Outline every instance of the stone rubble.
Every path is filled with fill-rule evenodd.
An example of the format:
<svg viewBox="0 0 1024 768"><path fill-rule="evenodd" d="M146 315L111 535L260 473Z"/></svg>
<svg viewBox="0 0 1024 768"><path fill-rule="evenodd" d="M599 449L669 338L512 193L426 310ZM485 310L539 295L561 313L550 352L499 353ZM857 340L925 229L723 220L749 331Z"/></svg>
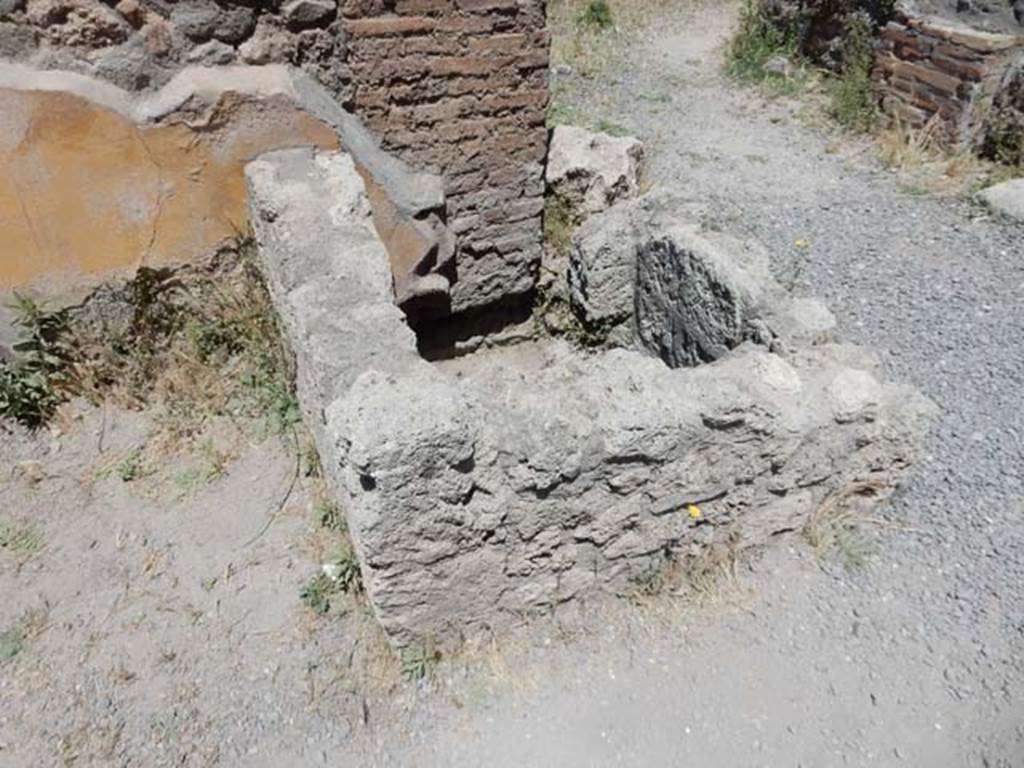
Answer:
<svg viewBox="0 0 1024 768"><path fill-rule="evenodd" d="M634 196L638 193L644 152L642 143L634 137L615 137L602 133L595 133L576 126L560 125L553 129L545 178L549 193L580 218L603 211L619 200Z"/></svg>
<svg viewBox="0 0 1024 768"><path fill-rule="evenodd" d="M585 222L574 237L569 264L570 298L574 311L587 328L606 337L610 346L636 346L660 357L671 367L692 366L718 359L748 340L775 349L787 339L803 343L831 330L835 323L827 309L814 300L792 301L770 275L768 255L755 244L742 242L687 221L682 214L696 206L671 192L659 191L619 205Z"/></svg>

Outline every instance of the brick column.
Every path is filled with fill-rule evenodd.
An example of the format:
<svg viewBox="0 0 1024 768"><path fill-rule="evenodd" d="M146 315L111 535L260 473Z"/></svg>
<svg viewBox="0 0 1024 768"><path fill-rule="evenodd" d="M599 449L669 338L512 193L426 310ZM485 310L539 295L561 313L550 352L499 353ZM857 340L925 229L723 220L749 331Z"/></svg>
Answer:
<svg viewBox="0 0 1024 768"><path fill-rule="evenodd" d="M543 194L543 168L547 139L545 112L548 96L549 35L545 27L545 0L343 0L340 7L347 39L344 100L377 135L384 147L414 167L439 173L445 181L449 224L458 237L455 283L452 294L452 311L462 312L521 296L533 288L541 253Z"/></svg>

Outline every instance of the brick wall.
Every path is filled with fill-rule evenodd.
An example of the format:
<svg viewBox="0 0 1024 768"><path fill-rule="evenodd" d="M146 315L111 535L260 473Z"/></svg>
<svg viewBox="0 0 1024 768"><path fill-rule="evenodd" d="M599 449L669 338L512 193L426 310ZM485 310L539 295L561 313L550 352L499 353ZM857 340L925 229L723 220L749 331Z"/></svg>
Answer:
<svg viewBox="0 0 1024 768"><path fill-rule="evenodd" d="M340 8L346 43L344 101L381 139L384 147L413 166L442 174L445 181L449 223L459 238L451 305L455 312L464 311L524 294L533 288L541 252L543 193L543 163L546 151L545 109L548 97L548 48L544 0L346 0Z"/></svg>
<svg viewBox="0 0 1024 768"><path fill-rule="evenodd" d="M935 120L942 129L938 136L953 145L971 146L981 139L992 98L1015 52L1024 51L1024 37L979 31L954 23L931 17L916 18L901 15L881 29L881 47L873 76L886 113L906 125L919 128Z"/></svg>

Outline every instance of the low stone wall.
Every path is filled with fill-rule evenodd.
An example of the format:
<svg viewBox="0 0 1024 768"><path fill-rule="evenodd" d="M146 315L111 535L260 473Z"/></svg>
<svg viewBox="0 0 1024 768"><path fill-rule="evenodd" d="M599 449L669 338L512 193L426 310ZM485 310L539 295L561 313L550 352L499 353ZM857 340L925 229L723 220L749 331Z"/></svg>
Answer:
<svg viewBox="0 0 1024 768"><path fill-rule="evenodd" d="M993 100L1015 53L1024 52L1024 36L980 31L936 17L912 17L902 14L880 29L881 47L873 75L885 113L907 126L921 128L936 119L941 129L937 137L957 146L975 146L983 139Z"/></svg>
<svg viewBox="0 0 1024 768"><path fill-rule="evenodd" d="M655 278L644 282L645 308L637 324L650 330L655 317L671 318L671 342L684 360L696 337L682 332L701 316L743 313L744 323L700 325L699 338L712 364L674 370L642 348L664 351L646 335L631 348L586 355L560 342L527 343L431 365L417 354L413 335L390 299L382 246L373 234L362 181L346 157L304 150L283 150L263 156L247 168L253 219L264 269L297 360L300 400L347 516L370 601L381 623L398 646L429 642L442 645L602 591L621 595L658 580L675 561L765 543L774 533L800 528L823 503L876 502L897 484L915 455L930 406L911 388L880 383L863 351L819 339L821 329L794 319L804 315L761 270L732 263L698 232L681 229L679 210L637 203L638 219L620 228L617 214L586 227L613 226L618 234L600 239L609 246L576 271L639 273L638 260L655 272L685 261L730 287L723 302L694 302L691 295ZM752 295L772 297L773 317L764 319L766 345L744 342ZM751 280L767 282L764 290L747 289Z"/></svg>

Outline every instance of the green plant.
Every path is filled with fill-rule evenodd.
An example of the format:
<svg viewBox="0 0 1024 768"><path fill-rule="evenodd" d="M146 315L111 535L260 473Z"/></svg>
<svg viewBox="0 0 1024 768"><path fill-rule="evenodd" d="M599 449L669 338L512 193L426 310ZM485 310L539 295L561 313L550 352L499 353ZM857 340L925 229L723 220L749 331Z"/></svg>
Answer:
<svg viewBox="0 0 1024 768"><path fill-rule="evenodd" d="M342 542L317 574L310 578L300 591L299 596L304 604L318 614L322 615L329 612L331 595L339 593L359 593L363 591L362 577L357 557L351 546L346 542Z"/></svg>
<svg viewBox="0 0 1024 768"><path fill-rule="evenodd" d="M63 339L66 328L66 314L62 311L51 311L27 297L15 293L13 302L10 307L14 314L14 324L21 329L23 338L13 345L14 359L10 361L0 360L0 416L14 419L32 428L47 421L64 398L64 390L69 380L68 370L71 363L71 353Z"/></svg>
<svg viewBox="0 0 1024 768"><path fill-rule="evenodd" d="M842 69L840 75L829 82L830 112L839 123L854 130L869 131L877 122L878 110L871 75L874 62L873 28L871 18L863 13L852 13L846 16L842 41Z"/></svg>
<svg viewBox="0 0 1024 768"><path fill-rule="evenodd" d="M31 527L16 525L12 523L0 521L0 548L22 557L32 554L40 549L43 543L43 535Z"/></svg>
<svg viewBox="0 0 1024 768"><path fill-rule="evenodd" d="M302 419L294 388L294 368L292 360L281 339L274 311L261 277L250 257L246 256L242 260L241 279L231 292L214 288L209 293L210 309L194 314L186 323L185 334L200 361L220 367L232 364L241 370L238 380L246 394L264 416L269 429L279 434L296 425ZM238 245L243 254L248 254L252 243L247 240Z"/></svg>
<svg viewBox="0 0 1024 768"><path fill-rule="evenodd" d="M341 532L345 532L347 528L346 522L341 508L339 504L333 500L325 499L320 501L316 504L314 509L317 523L321 527L332 531Z"/></svg>
<svg viewBox="0 0 1024 768"><path fill-rule="evenodd" d="M543 221L543 229L545 242L555 254L560 256L568 253L576 226L570 206L560 197L549 195L545 201Z"/></svg>
<svg viewBox="0 0 1024 768"><path fill-rule="evenodd" d="M183 496L191 493L199 483L202 475L201 470L197 467L191 467L178 473L175 477L174 483L180 490Z"/></svg>
<svg viewBox="0 0 1024 768"><path fill-rule="evenodd" d="M322 572L312 577L300 590L299 596L303 603L317 614L322 615L327 613L330 608L330 594L335 591L335 584Z"/></svg>
<svg viewBox="0 0 1024 768"><path fill-rule="evenodd" d="M12 660L20 653L24 650L26 639L26 633L23 627L19 625L14 625L0 633L0 664L8 662Z"/></svg>
<svg viewBox="0 0 1024 768"><path fill-rule="evenodd" d="M432 675L437 663L440 659L440 654L430 642L404 648L401 654L403 676L409 681L416 682L427 678Z"/></svg>
<svg viewBox="0 0 1024 768"><path fill-rule="evenodd" d="M814 551L821 557L828 555L834 556L843 566L850 570L862 568L867 564L873 550L871 541L865 533L864 528L868 523L883 524L869 515L865 503L885 497L891 489L884 484L871 480L852 482L836 490L815 509L803 527L802 533Z"/></svg>
<svg viewBox="0 0 1024 768"><path fill-rule="evenodd" d="M784 79L765 70L765 64L774 57L781 56L792 58L797 55L797 34L793 25L781 23L769 17L758 0L745 0L740 15L738 30L729 43L726 56L728 73L739 79L750 82L761 82Z"/></svg>
<svg viewBox="0 0 1024 768"><path fill-rule="evenodd" d="M338 546L327 566L326 571L338 590L347 593L361 593L363 589L362 576L357 556L350 543L344 542Z"/></svg>
<svg viewBox="0 0 1024 768"><path fill-rule="evenodd" d="M629 135L629 131L622 125L606 119L600 119L593 125L596 131L617 137L621 137Z"/></svg>
<svg viewBox="0 0 1024 768"><path fill-rule="evenodd" d="M670 552L666 551L650 563L637 579L637 591L639 596L654 596L665 591L677 576L676 569L676 564L672 557Z"/></svg>
<svg viewBox="0 0 1024 768"><path fill-rule="evenodd" d="M117 471L118 475L123 482L131 482L144 476L145 472L145 468L142 461L141 451L135 450L117 465Z"/></svg>
<svg viewBox="0 0 1024 768"><path fill-rule="evenodd" d="M311 442L305 445L302 455L303 471L305 477L312 478L318 478L322 476L322 464L320 456L315 444Z"/></svg>
<svg viewBox="0 0 1024 768"><path fill-rule="evenodd" d="M860 526L853 523L847 523L838 526L834 532L832 545L834 553L841 564L848 570L860 570L866 566L874 552L874 548L870 539Z"/></svg>
<svg viewBox="0 0 1024 768"><path fill-rule="evenodd" d="M204 460L202 471L202 478L206 483L211 483L226 475L229 461L231 457L229 453L219 450L211 439L204 442L201 448L201 453Z"/></svg>
<svg viewBox="0 0 1024 768"><path fill-rule="evenodd" d="M577 17L577 21L581 26L599 29L605 29L610 27L614 24L611 9L607 0L587 0L586 4L582 8Z"/></svg>

